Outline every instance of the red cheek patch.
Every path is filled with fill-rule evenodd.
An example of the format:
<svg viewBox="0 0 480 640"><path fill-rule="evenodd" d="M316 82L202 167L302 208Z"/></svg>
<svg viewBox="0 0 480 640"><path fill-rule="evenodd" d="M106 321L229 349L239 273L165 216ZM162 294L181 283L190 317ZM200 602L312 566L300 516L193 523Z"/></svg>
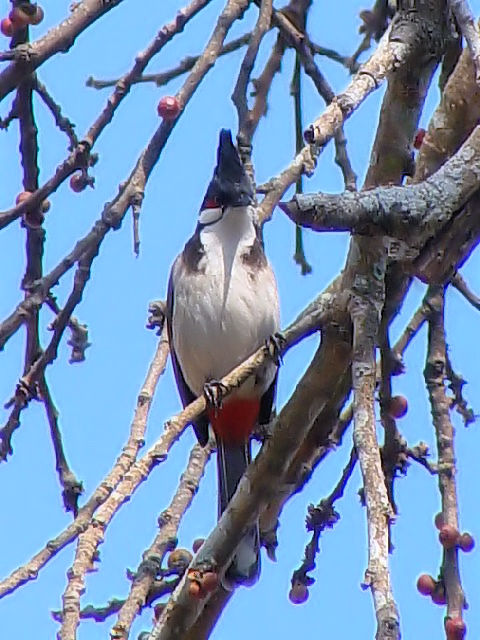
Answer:
<svg viewBox="0 0 480 640"><path fill-rule="evenodd" d="M210 199L207 199L204 204L203 207L205 209L209 209L216 208L219 206L217 200L214 198Z"/></svg>

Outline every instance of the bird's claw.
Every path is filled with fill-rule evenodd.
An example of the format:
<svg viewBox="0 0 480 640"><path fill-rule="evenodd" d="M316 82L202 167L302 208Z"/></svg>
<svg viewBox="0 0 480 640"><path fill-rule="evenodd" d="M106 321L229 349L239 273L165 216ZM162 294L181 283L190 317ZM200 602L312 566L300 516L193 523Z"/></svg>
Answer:
<svg viewBox="0 0 480 640"><path fill-rule="evenodd" d="M284 348L285 344L285 338L280 332L276 332L269 337L266 341L266 347L270 356L276 365L279 366L283 363L282 352Z"/></svg>
<svg viewBox="0 0 480 640"><path fill-rule="evenodd" d="M204 384L204 393L206 401L208 406L216 410L222 408L223 396L227 390L224 384L216 380L212 380Z"/></svg>

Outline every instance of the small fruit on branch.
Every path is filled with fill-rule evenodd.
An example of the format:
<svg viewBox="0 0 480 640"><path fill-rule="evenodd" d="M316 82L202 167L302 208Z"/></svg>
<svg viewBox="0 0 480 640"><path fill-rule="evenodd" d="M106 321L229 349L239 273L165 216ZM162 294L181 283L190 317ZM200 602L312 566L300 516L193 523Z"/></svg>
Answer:
<svg viewBox="0 0 480 640"><path fill-rule="evenodd" d="M396 395L391 397L388 403L387 411L392 418L401 418L407 413L408 409L408 404L407 400L404 396L400 395Z"/></svg>
<svg viewBox="0 0 480 640"><path fill-rule="evenodd" d="M176 118L180 112L180 105L178 99L174 96L163 96L159 102L157 107L157 111L159 116L166 120L172 120Z"/></svg>
<svg viewBox="0 0 480 640"><path fill-rule="evenodd" d="M432 576L427 574L423 574L418 577L417 583L417 589L422 595L426 595L431 596L436 586L436 582Z"/></svg>
<svg viewBox="0 0 480 640"><path fill-rule="evenodd" d="M456 546L459 540L459 532L453 525L446 524L440 529L439 536L439 540L445 549L450 549Z"/></svg>

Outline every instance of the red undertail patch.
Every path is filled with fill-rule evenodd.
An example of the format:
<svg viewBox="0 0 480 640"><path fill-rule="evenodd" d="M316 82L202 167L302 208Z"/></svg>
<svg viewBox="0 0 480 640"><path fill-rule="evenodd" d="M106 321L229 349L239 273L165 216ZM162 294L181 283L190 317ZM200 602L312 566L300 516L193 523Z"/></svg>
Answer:
<svg viewBox="0 0 480 640"><path fill-rule="evenodd" d="M210 408L207 411L210 422L217 436L221 438L224 442L235 443L241 443L246 441L251 433L258 419L260 404L260 398L227 398L224 402L222 407L217 410Z"/></svg>

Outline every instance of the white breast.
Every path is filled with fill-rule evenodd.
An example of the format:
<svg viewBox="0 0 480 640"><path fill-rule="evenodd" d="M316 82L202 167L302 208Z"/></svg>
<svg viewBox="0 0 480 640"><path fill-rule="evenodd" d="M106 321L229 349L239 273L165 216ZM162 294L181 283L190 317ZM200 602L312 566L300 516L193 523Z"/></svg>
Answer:
<svg viewBox="0 0 480 640"><path fill-rule="evenodd" d="M279 308L275 278L269 265L257 271L246 265L241 256L255 241L255 231L248 209L240 210L238 208L224 214L222 221L204 228L200 236L205 250L197 272L187 270L182 262L177 259L173 273L174 298L173 315L173 345L186 382L192 391L199 396L206 381L213 379L219 379L247 358L271 335L279 329ZM274 378L276 367L270 362L262 373L244 387L243 392L249 392L255 383L260 394L266 390Z"/></svg>

